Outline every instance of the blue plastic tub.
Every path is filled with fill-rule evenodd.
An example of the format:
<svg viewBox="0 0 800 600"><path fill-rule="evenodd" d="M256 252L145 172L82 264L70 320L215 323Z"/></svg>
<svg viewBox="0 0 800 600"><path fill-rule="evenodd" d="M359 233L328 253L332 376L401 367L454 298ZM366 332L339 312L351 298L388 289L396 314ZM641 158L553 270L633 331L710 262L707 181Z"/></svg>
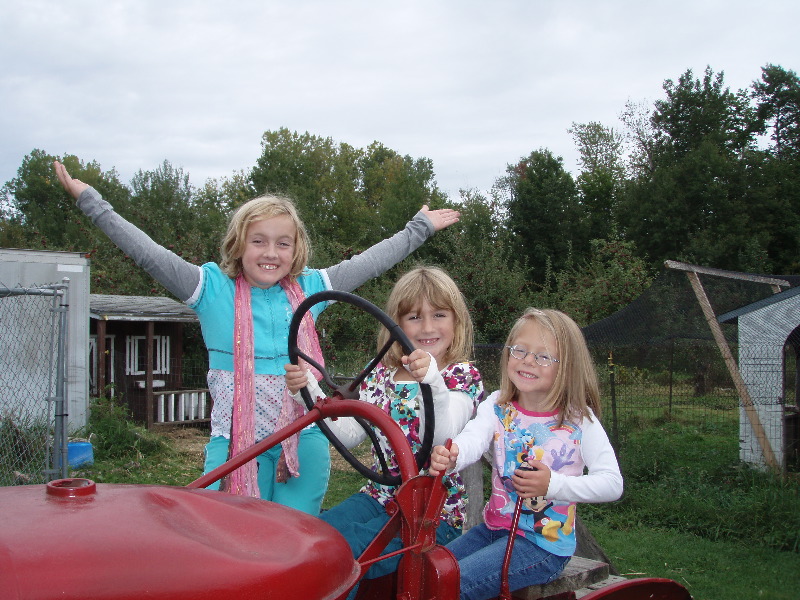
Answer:
<svg viewBox="0 0 800 600"><path fill-rule="evenodd" d="M93 448L91 442L68 442L68 463L70 467L75 468L85 465L93 465Z"/></svg>

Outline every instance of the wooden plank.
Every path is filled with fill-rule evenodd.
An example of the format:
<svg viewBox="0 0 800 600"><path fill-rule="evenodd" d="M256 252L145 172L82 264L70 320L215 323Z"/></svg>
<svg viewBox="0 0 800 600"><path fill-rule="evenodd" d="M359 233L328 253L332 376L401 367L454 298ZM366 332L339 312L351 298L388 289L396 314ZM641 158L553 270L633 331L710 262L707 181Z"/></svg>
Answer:
<svg viewBox="0 0 800 600"><path fill-rule="evenodd" d="M608 578L599 582L591 584L584 588L575 591L576 600L592 592L612 584L627 580L626 578L621 576L611 575Z"/></svg>
<svg viewBox="0 0 800 600"><path fill-rule="evenodd" d="M484 504L483 481L483 461L477 461L459 472L464 483L467 495L467 501L466 512L464 520L463 531L467 531L471 527L482 522L482 516Z"/></svg>
<svg viewBox="0 0 800 600"><path fill-rule="evenodd" d="M573 556L564 569L559 578L547 584L530 586L521 590L513 591L513 597L522 600L536 600L560 593L577 590L601 582L609 577L609 568L607 564L599 561Z"/></svg>
<svg viewBox="0 0 800 600"><path fill-rule="evenodd" d="M667 268L694 273L704 274L727 278L767 284L773 286L773 291L780 291L774 286L781 287L790 287L789 282L785 280L755 275L739 272L694 265L677 261L668 260L664 263Z"/></svg>

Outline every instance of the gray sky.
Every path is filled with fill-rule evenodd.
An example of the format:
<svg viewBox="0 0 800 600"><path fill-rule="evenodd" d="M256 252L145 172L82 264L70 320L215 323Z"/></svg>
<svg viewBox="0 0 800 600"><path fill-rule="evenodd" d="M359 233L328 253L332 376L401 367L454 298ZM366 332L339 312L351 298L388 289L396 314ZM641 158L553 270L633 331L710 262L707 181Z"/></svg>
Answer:
<svg viewBox="0 0 800 600"><path fill-rule="evenodd" d="M564 159L566 169L575 172L577 155L568 129L572 123L598 122L619 128L618 116L628 100L652 102L663 97L662 81L677 78L689 67L700 77L707 65L723 73L732 91L749 86L768 62L800 71L800 3L795 0L623 0L407 1L352 0L322 1L84 0L3 0L0 4L0 136L0 185L14 177L24 157L36 148L55 155L74 154L85 161L97 160L105 171L115 167L126 184L139 169L154 169L165 159L188 172L194 186L255 165L263 131L287 127L364 148L375 140L402 154L432 159L439 188L455 198L460 187L488 191L507 165L543 146Z"/></svg>

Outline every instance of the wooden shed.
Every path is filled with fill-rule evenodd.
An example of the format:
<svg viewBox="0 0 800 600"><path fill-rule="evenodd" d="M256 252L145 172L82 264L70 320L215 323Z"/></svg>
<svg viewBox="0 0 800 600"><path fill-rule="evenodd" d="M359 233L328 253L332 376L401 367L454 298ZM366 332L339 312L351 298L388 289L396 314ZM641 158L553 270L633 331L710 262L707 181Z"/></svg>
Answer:
<svg viewBox="0 0 800 600"><path fill-rule="evenodd" d="M90 324L90 394L94 397L103 396L120 396L130 409L135 419L148 427L168 423L195 423L209 420L211 404L208 388L196 386L187 389L184 384L184 324L198 322L195 313L184 304L165 297L125 296L90 294L89 302Z"/></svg>

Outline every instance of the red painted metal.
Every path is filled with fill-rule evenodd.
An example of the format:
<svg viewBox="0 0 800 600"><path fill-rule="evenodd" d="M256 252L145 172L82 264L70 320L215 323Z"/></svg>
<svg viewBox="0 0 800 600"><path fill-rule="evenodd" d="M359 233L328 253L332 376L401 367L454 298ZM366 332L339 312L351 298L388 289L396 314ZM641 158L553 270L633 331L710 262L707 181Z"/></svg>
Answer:
<svg viewBox="0 0 800 600"><path fill-rule="evenodd" d="M325 418L350 416L363 417L376 426L384 433L395 453L402 480L407 481L417 474L417 466L407 440L394 420L382 410L371 404L355 400L334 399L326 398L320 400L307 413L288 426L247 449L224 464L192 482L186 487L193 488L206 487L262 453L310 424Z"/></svg>
<svg viewBox="0 0 800 600"><path fill-rule="evenodd" d="M0 487L0 588L10 600L120 600L147 599L306 598L310 600L343 598L394 535L400 535L404 547L400 570L392 581L393 597L409 600L455 600L458 596L458 565L450 552L435 544L435 530L445 497L440 477L417 476L415 457L397 424L383 410L361 401L321 400L308 414L185 488L162 486L98 484L84 479L61 480L42 486ZM395 515L360 559L355 561L344 538L323 521L273 503L201 489L317 419L359 415L381 428L393 446L403 481L391 510Z"/></svg>
<svg viewBox="0 0 800 600"><path fill-rule="evenodd" d="M342 535L318 519L276 504L214 491L161 486L98 484L86 479L67 479L40 485L0 488L0 588L3 600L171 599L336 598L355 583L361 573Z"/></svg>

